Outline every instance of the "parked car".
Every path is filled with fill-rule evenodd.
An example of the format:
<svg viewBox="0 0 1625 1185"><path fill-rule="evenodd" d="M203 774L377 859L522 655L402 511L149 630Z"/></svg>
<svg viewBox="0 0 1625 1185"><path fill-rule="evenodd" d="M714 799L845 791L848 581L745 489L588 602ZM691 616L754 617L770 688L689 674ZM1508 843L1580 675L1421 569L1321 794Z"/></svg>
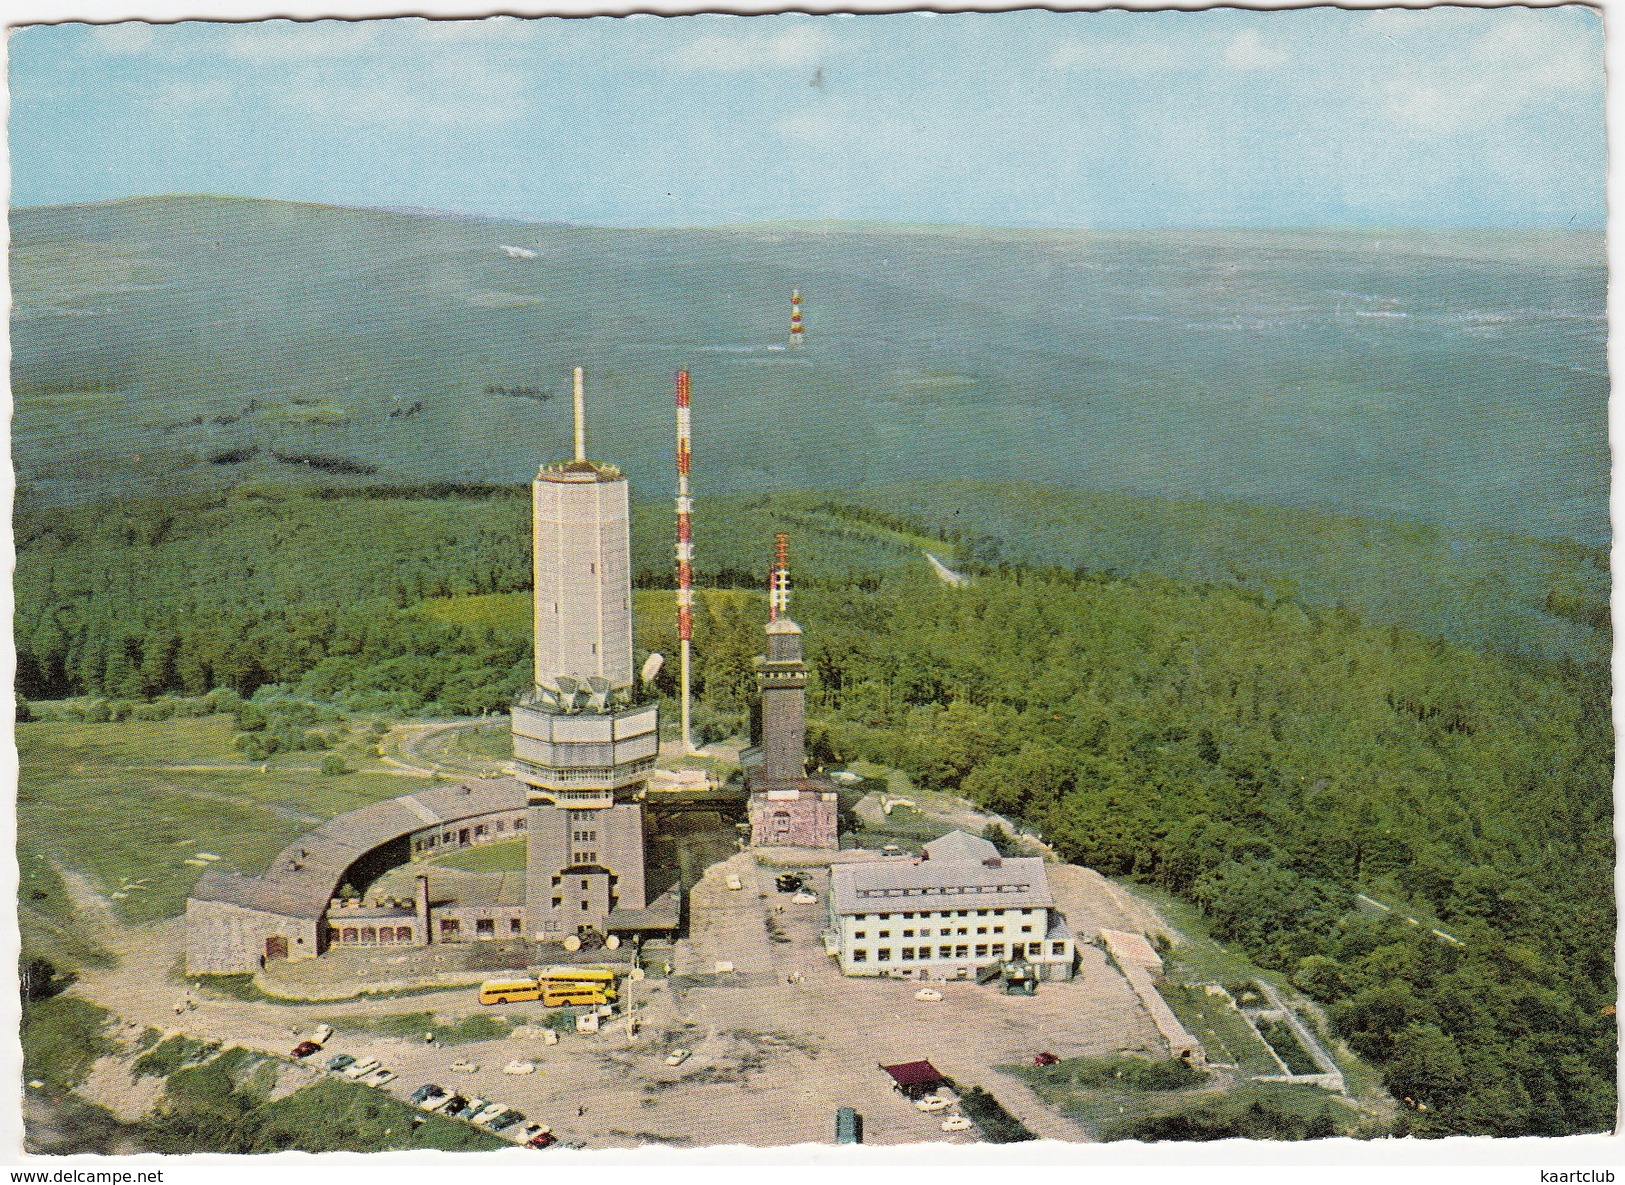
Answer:
<svg viewBox="0 0 1625 1185"><path fill-rule="evenodd" d="M923 1112L933 1113L945 1110L951 1105L949 1100L939 1096L932 1095L923 1097L915 1102L915 1106Z"/></svg>
<svg viewBox="0 0 1625 1185"><path fill-rule="evenodd" d="M479 1126L489 1126L491 1122L498 1118L508 1110L506 1105L494 1103L484 1108L472 1117L471 1122Z"/></svg>
<svg viewBox="0 0 1625 1185"><path fill-rule="evenodd" d="M452 1093L443 1099L435 1101L426 1105L426 1109L438 1111L445 1115L452 1116L456 1115L468 1102L466 1097L456 1093Z"/></svg>
<svg viewBox="0 0 1625 1185"><path fill-rule="evenodd" d="M528 1141L536 1136L550 1131L548 1125L536 1122L526 1122L516 1134L514 1138L524 1141Z"/></svg>
<svg viewBox="0 0 1625 1185"><path fill-rule="evenodd" d="M736 874L726 874L725 881L726 888L733 891L737 891L742 890L743 886L742 879Z"/></svg>
<svg viewBox="0 0 1625 1185"><path fill-rule="evenodd" d="M1049 1066L1057 1064L1060 1060L1058 1056L1049 1052L1042 1052L1033 1057L1033 1064L1040 1067Z"/></svg>
<svg viewBox="0 0 1625 1185"><path fill-rule="evenodd" d="M963 1116L953 1116L942 1121L939 1128L945 1132L953 1132L970 1130L973 1125L969 1119Z"/></svg>
<svg viewBox="0 0 1625 1185"><path fill-rule="evenodd" d="M330 1072L339 1072L352 1065L356 1060L352 1055L344 1054L338 1054L328 1060L324 1068Z"/></svg>
<svg viewBox="0 0 1625 1185"><path fill-rule="evenodd" d="M380 1065L379 1059L370 1057L360 1061L354 1062L340 1071L344 1076L353 1079L358 1079L377 1069Z"/></svg>
<svg viewBox="0 0 1625 1185"><path fill-rule="evenodd" d="M544 1130L527 1140L526 1147L537 1149L545 1149L556 1143L558 1139L550 1132Z"/></svg>
<svg viewBox="0 0 1625 1185"><path fill-rule="evenodd" d="M317 1042L306 1040L295 1046L291 1052L291 1056L296 1059L303 1059L319 1051L321 1047Z"/></svg>
<svg viewBox="0 0 1625 1185"><path fill-rule="evenodd" d="M332 1037L334 1031L332 1026L324 1023L317 1026L311 1038L317 1045L325 1045L328 1040Z"/></svg>
<svg viewBox="0 0 1625 1185"><path fill-rule="evenodd" d="M477 1073L480 1069L480 1065L464 1060L458 1060L453 1062L449 1068L451 1071L461 1073Z"/></svg>
<svg viewBox="0 0 1625 1185"><path fill-rule="evenodd" d="M534 1073L537 1067L535 1062L516 1058L512 1060L503 1067L502 1073L513 1075L526 1075Z"/></svg>
<svg viewBox="0 0 1625 1185"><path fill-rule="evenodd" d="M489 1101L475 1096L467 1100L462 1107L452 1114L454 1118L470 1120L482 1111L489 1105Z"/></svg>
<svg viewBox="0 0 1625 1185"><path fill-rule="evenodd" d="M489 1129L494 1132L502 1132L522 1122L525 1118L523 1113L513 1109L509 1109L489 1124Z"/></svg>
<svg viewBox="0 0 1625 1185"><path fill-rule="evenodd" d="M913 995L916 1000L932 1002L943 1000L943 994L939 991L935 989L927 987L921 989Z"/></svg>
<svg viewBox="0 0 1625 1185"><path fill-rule="evenodd" d="M691 1056L690 1051L686 1049L675 1049L665 1057L665 1065L674 1067L680 1065Z"/></svg>
<svg viewBox="0 0 1625 1185"><path fill-rule="evenodd" d="M792 898L793 902L799 904L813 904L817 902L818 898L816 894L807 890L803 890L796 893Z"/></svg>
<svg viewBox="0 0 1625 1185"><path fill-rule="evenodd" d="M397 1075L393 1072L384 1068L378 1068L363 1077L361 1081L368 1086L377 1087L382 1087L395 1079Z"/></svg>
<svg viewBox="0 0 1625 1185"><path fill-rule="evenodd" d="M446 1094L443 1088L436 1084L429 1083L422 1085L414 1091L410 1097L412 1104L420 1105L430 1100Z"/></svg>
<svg viewBox="0 0 1625 1185"><path fill-rule="evenodd" d="M805 882L803 877L797 874L786 872L778 875L775 879L775 885L777 890L782 893L793 893L803 889Z"/></svg>

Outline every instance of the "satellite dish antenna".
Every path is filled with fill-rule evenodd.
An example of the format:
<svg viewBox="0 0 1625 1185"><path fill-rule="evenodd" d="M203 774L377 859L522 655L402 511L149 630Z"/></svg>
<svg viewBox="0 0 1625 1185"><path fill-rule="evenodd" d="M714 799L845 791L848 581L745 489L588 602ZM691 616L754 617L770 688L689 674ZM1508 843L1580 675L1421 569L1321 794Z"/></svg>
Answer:
<svg viewBox="0 0 1625 1185"><path fill-rule="evenodd" d="M574 934L570 934L565 937L562 944L566 950L571 952L578 951L581 947L581 940L579 936Z"/></svg>
<svg viewBox="0 0 1625 1185"><path fill-rule="evenodd" d="M618 935L611 934L605 940L605 947L610 950L618 950L621 944L621 940Z"/></svg>
<svg viewBox="0 0 1625 1185"><path fill-rule="evenodd" d="M610 689L610 684L608 680L600 676L587 676L587 683L592 692L596 694L606 694Z"/></svg>
<svg viewBox="0 0 1625 1185"><path fill-rule="evenodd" d="M663 667L664 659L662 653L654 652L649 654L641 669L641 681L646 684L652 682Z"/></svg>

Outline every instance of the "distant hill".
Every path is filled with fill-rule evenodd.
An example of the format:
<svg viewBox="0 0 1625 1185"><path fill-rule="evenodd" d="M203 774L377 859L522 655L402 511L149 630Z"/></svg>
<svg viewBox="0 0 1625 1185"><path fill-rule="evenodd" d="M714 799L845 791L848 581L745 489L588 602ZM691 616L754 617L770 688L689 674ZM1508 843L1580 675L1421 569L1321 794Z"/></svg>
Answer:
<svg viewBox="0 0 1625 1185"><path fill-rule="evenodd" d="M929 479L1005 480L1205 501L1239 501L1598 542L1605 538L1606 445L1602 243L1598 233L1358 231L1095 232L786 224L707 229L612 230L206 196L173 196L13 211L15 462L27 498L67 502L310 473L320 480L511 482L566 447L568 368L589 368L593 452L624 465L644 492L670 484L671 372L686 365L694 374L697 483L702 490L851 489ZM791 287L806 296L807 346L784 350Z"/></svg>

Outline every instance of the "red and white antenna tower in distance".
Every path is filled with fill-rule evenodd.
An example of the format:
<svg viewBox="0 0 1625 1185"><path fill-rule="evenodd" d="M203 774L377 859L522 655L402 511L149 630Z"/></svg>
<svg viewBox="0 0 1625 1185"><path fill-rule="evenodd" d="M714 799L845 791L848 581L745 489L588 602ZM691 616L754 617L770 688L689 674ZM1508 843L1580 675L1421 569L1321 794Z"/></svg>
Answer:
<svg viewBox="0 0 1625 1185"><path fill-rule="evenodd" d="M791 315L789 341L789 346L796 347L803 345L804 330L802 319L802 299L798 289L793 289L791 301Z"/></svg>
<svg viewBox="0 0 1625 1185"><path fill-rule="evenodd" d="M770 573L769 588L769 600L770 620L777 620L782 616L788 616L790 581L787 534L779 533L775 535L775 563Z"/></svg>
<svg viewBox="0 0 1625 1185"><path fill-rule="evenodd" d="M690 490L691 437L689 373L680 369L676 374L676 466L677 470L676 525L677 624L680 647L680 676L681 688L680 711L682 744L685 754L695 753L691 732L691 645L694 597L692 583L692 544L691 523L692 501Z"/></svg>

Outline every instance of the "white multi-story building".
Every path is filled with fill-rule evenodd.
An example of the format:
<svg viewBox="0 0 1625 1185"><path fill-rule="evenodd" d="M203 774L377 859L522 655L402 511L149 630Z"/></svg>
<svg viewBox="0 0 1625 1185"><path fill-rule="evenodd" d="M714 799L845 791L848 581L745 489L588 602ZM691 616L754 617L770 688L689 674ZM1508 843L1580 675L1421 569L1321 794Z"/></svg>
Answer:
<svg viewBox="0 0 1625 1185"><path fill-rule="evenodd" d="M992 843L957 830L925 846L922 858L834 864L831 869L830 920L843 973L850 975L889 975L921 979L970 978L989 965L1024 958L1041 979L1067 979L1074 973L1075 941L1063 914L1055 906L1041 858L1002 858Z"/></svg>

